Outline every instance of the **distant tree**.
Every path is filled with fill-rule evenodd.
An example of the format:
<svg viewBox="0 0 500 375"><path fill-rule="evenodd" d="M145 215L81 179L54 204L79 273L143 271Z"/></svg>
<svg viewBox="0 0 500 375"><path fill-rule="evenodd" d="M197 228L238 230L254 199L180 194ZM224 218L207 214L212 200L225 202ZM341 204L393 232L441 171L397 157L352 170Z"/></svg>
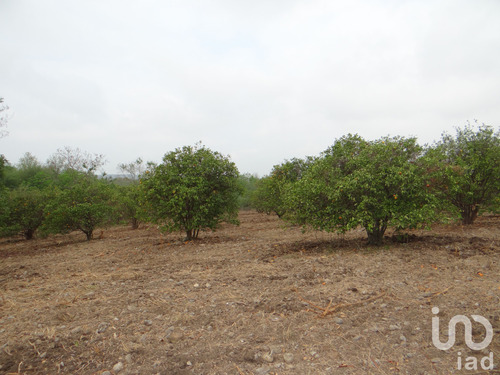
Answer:
<svg viewBox="0 0 500 375"><path fill-rule="evenodd" d="M294 209L286 204L285 199L285 195L292 185L301 179L307 169L312 163L314 159L310 158L303 159L293 158L273 167L271 174L260 179L257 183L255 192L253 196L253 204L257 211L269 214L273 213L281 218L289 211Z"/></svg>
<svg viewBox="0 0 500 375"><path fill-rule="evenodd" d="M104 155L100 154L91 154L85 151L80 150L79 148L73 149L69 147L65 147L57 150L55 154L51 155L47 161L47 165L58 174L66 170L70 170L92 174L96 174L98 171L106 162Z"/></svg>
<svg viewBox="0 0 500 375"><path fill-rule="evenodd" d="M200 230L207 229L215 230L220 222L238 223L237 217L238 211L238 197L241 191L238 181L238 171L231 159L198 144L193 147L187 146L168 153L163 157L163 163L156 166L145 172L141 180L144 195L151 219L159 223L168 231L185 231L187 241L198 237Z"/></svg>
<svg viewBox="0 0 500 375"><path fill-rule="evenodd" d="M55 197L47 208L46 217L44 228L46 232L65 232L73 230L81 230L86 236L87 240L92 240L94 232L96 228L111 223L115 220L115 207L113 191L108 181L89 174L72 170L67 170L61 174L56 191Z"/></svg>
<svg viewBox="0 0 500 375"><path fill-rule="evenodd" d="M135 180L125 185L119 185L115 186L115 190L118 214L119 214L121 220L130 223L132 229L137 229L142 221L146 219L147 215L143 206L144 202L142 198L143 193L139 181Z"/></svg>
<svg viewBox="0 0 500 375"><path fill-rule="evenodd" d="M137 158L135 161L127 164L123 163L118 165L118 167L122 173L126 174L130 180L138 180L139 176L145 172L146 168L146 166L145 166L142 158Z"/></svg>
<svg viewBox="0 0 500 375"><path fill-rule="evenodd" d="M7 112L9 108L7 105L3 104L4 100L4 99L0 97L0 138L2 138L9 134L8 133L5 129L2 129L7 126L8 118L7 114L5 113Z"/></svg>
<svg viewBox="0 0 500 375"><path fill-rule="evenodd" d="M240 209L249 209L254 208L253 203L253 196L256 190L259 179L256 175L251 174L247 173L246 174L240 175L238 180L240 185L242 189L242 192L239 198L238 203Z"/></svg>
<svg viewBox="0 0 500 375"><path fill-rule="evenodd" d="M462 128L457 128L455 137L446 133L442 134L442 139L427 152L428 157L432 159L432 166L429 170L429 174L432 175L436 192L453 207L459 212L463 225L472 224L482 209L492 209L498 200L500 192L500 131L495 132L493 128L483 124L478 126L476 121L476 128L469 124Z"/></svg>

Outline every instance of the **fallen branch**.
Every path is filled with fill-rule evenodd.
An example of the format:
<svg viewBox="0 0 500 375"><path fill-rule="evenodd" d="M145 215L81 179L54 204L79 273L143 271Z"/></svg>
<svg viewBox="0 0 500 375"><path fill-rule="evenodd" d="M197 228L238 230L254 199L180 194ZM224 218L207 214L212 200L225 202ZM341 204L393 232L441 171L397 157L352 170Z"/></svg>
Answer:
<svg viewBox="0 0 500 375"><path fill-rule="evenodd" d="M317 305L310 301L302 297L299 293L297 289L294 289L299 299L304 302L318 311L311 309L310 311L316 312L318 315L318 317L325 317L343 308L351 307L360 305L374 301L384 296L385 296L386 292L384 291L377 295L367 299L351 303L340 303L331 307L333 300L332 298L329 303L326 307L322 307Z"/></svg>

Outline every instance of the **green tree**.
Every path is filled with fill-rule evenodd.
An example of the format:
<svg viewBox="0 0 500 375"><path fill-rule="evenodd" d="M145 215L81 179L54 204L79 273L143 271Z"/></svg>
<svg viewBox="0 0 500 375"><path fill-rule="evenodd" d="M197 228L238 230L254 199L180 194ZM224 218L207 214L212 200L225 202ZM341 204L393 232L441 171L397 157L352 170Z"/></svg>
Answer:
<svg viewBox="0 0 500 375"><path fill-rule="evenodd" d="M145 217L145 213L142 207L142 200L141 202L142 190L137 180L135 182L124 185L115 187L116 201L119 215L122 220L125 220L130 223L132 229L137 229L141 220Z"/></svg>
<svg viewBox="0 0 500 375"><path fill-rule="evenodd" d="M47 193L35 188L21 187L9 192L7 196L7 211L5 223L3 230L3 235L12 235L18 233L22 233L25 238L29 240L33 238L36 231L43 223L45 218L45 210L49 197Z"/></svg>
<svg viewBox="0 0 500 375"><path fill-rule="evenodd" d="M239 202L238 204L240 209L247 210L253 208L253 196L256 190L259 179L256 175L251 174L247 173L239 176L239 183L242 189L242 193L239 198Z"/></svg>
<svg viewBox="0 0 500 375"><path fill-rule="evenodd" d="M433 167L429 171L437 188L437 193L453 207L459 214L463 224L472 224L482 209L492 209L497 202L500 191L500 131L495 132L493 128L484 124L475 128L469 124L462 128L457 128L455 137L446 133L442 135L441 141L428 150L428 157L433 160Z"/></svg>
<svg viewBox="0 0 500 375"><path fill-rule="evenodd" d="M308 168L312 163L314 159L309 157L304 159L293 158L273 167L271 174L260 179L257 183L256 190L253 196L253 204L257 211L269 214L274 213L281 219L288 211L295 209L285 203L285 197L287 192L293 184L300 180Z"/></svg>
<svg viewBox="0 0 500 375"><path fill-rule="evenodd" d="M419 160L422 154L422 149L413 137L407 139L400 137L390 138L386 137L376 141L369 142L356 135L348 135L337 141L334 145L324 152L287 196L287 206L295 208L291 220L297 223L310 226L315 229L342 233L360 226L366 230L369 244L381 245L385 231L390 226L400 229L410 228L429 223L436 219L436 199L429 193Z"/></svg>
<svg viewBox="0 0 500 375"><path fill-rule="evenodd" d="M144 173L141 183L151 219L156 222L161 223L164 229L170 231L185 231L187 240L197 238L200 230L207 229L215 230L218 224L224 221L237 224L238 204L238 197L241 191L238 181L238 171L231 159L198 144L194 146L184 146L166 154L163 159L163 163L153 167Z"/></svg>
<svg viewBox="0 0 500 375"><path fill-rule="evenodd" d="M73 230L81 230L86 236L87 240L92 240L95 229L101 226L112 223L116 219L115 204L113 200L114 195L109 182L103 179L99 179L91 174L84 173L71 170L67 170L60 176L55 196L50 205L47 207L45 228L47 232L67 232Z"/></svg>

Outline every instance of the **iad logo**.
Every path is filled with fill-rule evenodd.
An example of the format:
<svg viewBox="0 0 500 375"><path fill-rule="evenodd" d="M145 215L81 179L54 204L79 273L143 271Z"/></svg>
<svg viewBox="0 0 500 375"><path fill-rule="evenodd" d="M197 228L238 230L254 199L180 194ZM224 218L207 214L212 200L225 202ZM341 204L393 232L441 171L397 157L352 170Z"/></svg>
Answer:
<svg viewBox="0 0 500 375"><path fill-rule="evenodd" d="M439 317L435 316L432 319L432 340L435 347L441 350L448 350L455 344L456 334L456 328L457 323L463 323L465 328L465 342L470 349L475 350L481 350L487 348L493 338L493 330L492 326L488 320L482 316L476 315L471 316L473 320L483 325L486 330L486 336L482 342L476 344L472 339L472 324L470 319L463 315L455 315L450 321L448 325L448 341L444 343L440 341L439 324ZM490 352L489 356L486 356L481 359L480 363L483 370L490 370L494 368L493 357L493 352ZM476 357L467 357L464 369L471 370L478 370L478 361ZM462 369L462 361L461 354L459 351L458 354L457 365L459 370ZM439 307L433 307L431 312L436 316L439 312Z"/></svg>

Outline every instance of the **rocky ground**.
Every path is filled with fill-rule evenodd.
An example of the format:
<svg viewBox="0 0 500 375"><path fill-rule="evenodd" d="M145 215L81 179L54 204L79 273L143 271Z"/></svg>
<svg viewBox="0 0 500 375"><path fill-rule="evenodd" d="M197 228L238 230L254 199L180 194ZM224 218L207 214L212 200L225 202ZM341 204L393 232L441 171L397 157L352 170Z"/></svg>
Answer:
<svg viewBox="0 0 500 375"><path fill-rule="evenodd" d="M431 231L414 231L406 243L393 242L390 232L385 245L379 248L365 246L365 232L355 230L342 237L287 227L276 218L253 212L241 212L239 227L225 225L217 232L202 233L199 240L185 243L179 234L164 235L153 227L143 227L137 230L120 227L105 230L99 238L88 243L81 232L30 241L13 238L0 240L0 373L9 374L281 374L455 374L500 373L500 217L483 217L470 227L455 225L437 226ZM438 307L441 326L440 341L445 341L448 322L455 315L480 315L488 319L494 330L492 342L480 352L469 349L464 340L464 328L458 326L455 346L444 352L433 346L431 331L432 307ZM472 329L474 342L483 341L486 331L475 322Z"/></svg>

